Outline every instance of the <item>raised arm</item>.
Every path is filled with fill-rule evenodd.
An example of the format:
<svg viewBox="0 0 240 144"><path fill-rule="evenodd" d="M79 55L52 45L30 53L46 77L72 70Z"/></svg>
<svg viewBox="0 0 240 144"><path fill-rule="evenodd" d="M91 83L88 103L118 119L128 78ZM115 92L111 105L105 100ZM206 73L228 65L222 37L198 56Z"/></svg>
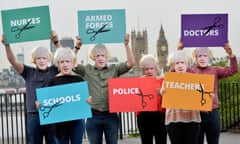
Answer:
<svg viewBox="0 0 240 144"><path fill-rule="evenodd" d="M58 38L57 33L54 31L52 31L51 34L51 40L55 46L55 48L59 48L62 47L62 46L59 41Z"/></svg>
<svg viewBox="0 0 240 144"><path fill-rule="evenodd" d="M126 34L125 39L125 43L124 43L126 51L127 59L127 64L129 68L132 68L135 64L135 59L131 49L130 49L129 45L129 41L130 37L129 34Z"/></svg>
<svg viewBox="0 0 240 144"><path fill-rule="evenodd" d="M54 44L56 49L62 47L62 46L59 41L57 34L55 31L52 31L51 34L51 39L53 43ZM78 36L74 37L76 38L76 44L74 48L73 49L74 52L77 56L77 54L80 49L82 45L82 42L80 37Z"/></svg>
<svg viewBox="0 0 240 144"><path fill-rule="evenodd" d="M224 48L226 53L227 53L229 57L234 57L233 52L232 54L232 50L228 42L224 44Z"/></svg>
<svg viewBox="0 0 240 144"><path fill-rule="evenodd" d="M5 49L8 60L17 72L20 74L23 72L24 66L24 65L17 60L11 48L10 44L7 44L6 42L6 38L3 34L2 37L1 43L2 41L2 43L5 47Z"/></svg>
<svg viewBox="0 0 240 144"><path fill-rule="evenodd" d="M82 42L80 37L78 36L75 37L76 41L76 44L73 51L74 51L75 54L77 55L77 54L80 49L82 45Z"/></svg>
<svg viewBox="0 0 240 144"><path fill-rule="evenodd" d="M181 37L177 45L177 50L183 50L184 47Z"/></svg>

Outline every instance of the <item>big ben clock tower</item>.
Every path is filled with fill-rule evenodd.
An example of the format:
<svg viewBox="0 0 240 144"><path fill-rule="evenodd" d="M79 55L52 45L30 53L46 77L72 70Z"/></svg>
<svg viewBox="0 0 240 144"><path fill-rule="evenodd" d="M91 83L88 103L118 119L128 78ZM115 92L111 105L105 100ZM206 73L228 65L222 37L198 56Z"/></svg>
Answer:
<svg viewBox="0 0 240 144"><path fill-rule="evenodd" d="M157 42L157 55L159 62L159 66L160 70L166 71L165 70L167 69L166 64L167 64L168 50L168 45L167 41L165 37L164 31L162 25L161 26L159 34L159 38Z"/></svg>

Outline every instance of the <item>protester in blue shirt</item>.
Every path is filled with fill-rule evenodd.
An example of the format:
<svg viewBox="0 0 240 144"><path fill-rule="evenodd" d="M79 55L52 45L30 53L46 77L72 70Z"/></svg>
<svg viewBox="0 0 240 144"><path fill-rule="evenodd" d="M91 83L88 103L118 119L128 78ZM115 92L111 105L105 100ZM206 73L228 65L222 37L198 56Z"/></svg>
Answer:
<svg viewBox="0 0 240 144"><path fill-rule="evenodd" d="M48 66L51 61L51 52L47 48L40 46L35 48L31 55L32 61L32 63L36 66L32 66L24 64L17 60L11 48L10 44L6 43L6 38L3 34L2 39L2 43L5 47L5 49L8 60L16 71L24 78L26 86L26 98L27 120L27 131L29 144L43 144L43 137L45 137L45 143L48 144L54 144L53 134L53 130L52 125L40 125L40 121L37 108L36 107L35 102L37 98L36 97L36 91L34 91L38 88L45 87L48 85L49 80L55 76L58 72L57 68L54 66ZM58 41L55 41L56 46L57 45ZM55 35L53 31L52 36Z"/></svg>

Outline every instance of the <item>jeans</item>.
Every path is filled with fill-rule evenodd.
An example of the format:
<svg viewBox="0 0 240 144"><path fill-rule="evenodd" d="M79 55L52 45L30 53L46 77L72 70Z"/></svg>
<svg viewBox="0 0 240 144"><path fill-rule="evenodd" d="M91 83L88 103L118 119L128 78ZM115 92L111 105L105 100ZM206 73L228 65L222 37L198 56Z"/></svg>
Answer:
<svg viewBox="0 0 240 144"><path fill-rule="evenodd" d="M165 125L165 115L166 114L159 111L157 112L140 112L137 118L137 122L140 133L141 139L141 143L144 144L154 144L152 143L159 144L167 144L167 133ZM152 141L155 139L155 142Z"/></svg>
<svg viewBox="0 0 240 144"><path fill-rule="evenodd" d="M198 139L198 144L203 144L204 142L204 134L206 135L207 143L210 144L219 144L220 130L220 115L218 110L216 109L211 112L201 112L201 116L202 122L201 121L200 131Z"/></svg>
<svg viewBox="0 0 240 144"><path fill-rule="evenodd" d="M104 143L102 141L103 134L104 134L106 142L106 144L117 144L118 140L118 136L119 120L117 113L97 113L93 112L92 114L92 118L88 118L87 120L86 127L88 138L90 144L100 144Z"/></svg>
<svg viewBox="0 0 240 144"><path fill-rule="evenodd" d="M171 142L171 144L195 144L197 143L197 139L199 132L200 127L200 123L192 122L186 123L180 122L176 122L178 123L171 123L166 127L167 129L168 134Z"/></svg>
<svg viewBox="0 0 240 144"><path fill-rule="evenodd" d="M81 119L81 120L68 121L68 122L57 123L55 126L55 136L54 136L56 144L82 144L82 139L85 128L85 125L84 120Z"/></svg>
<svg viewBox="0 0 240 144"><path fill-rule="evenodd" d="M43 144L43 138L45 135L45 143L48 144L54 144L54 142L53 125L40 125L40 121L38 113L37 112L35 113L28 113L27 116L27 126L28 140L29 144Z"/></svg>

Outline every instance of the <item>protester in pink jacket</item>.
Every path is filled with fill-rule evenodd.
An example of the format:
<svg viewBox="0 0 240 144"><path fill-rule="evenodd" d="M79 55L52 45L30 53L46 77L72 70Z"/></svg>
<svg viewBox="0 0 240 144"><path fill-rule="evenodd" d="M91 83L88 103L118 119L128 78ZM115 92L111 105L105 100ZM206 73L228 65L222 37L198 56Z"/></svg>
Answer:
<svg viewBox="0 0 240 144"><path fill-rule="evenodd" d="M224 49L228 55L228 57L230 61L230 65L225 67L217 66L210 66L209 63L211 61L212 57L212 51L208 48L196 48L193 52L193 57L195 64L194 66L189 68L187 72L202 74L211 74L215 76L214 89L213 104L212 111L207 111L209 112L202 111L201 114L201 127L198 139L198 144L203 144L204 142L204 134L206 135L207 141L208 144L217 144L219 143L220 131L220 115L218 109L219 100L218 99L218 80L221 79L232 76L238 72L238 68L236 56L232 54L232 50L228 42L224 44ZM178 48L179 49L183 49L183 43L179 41Z"/></svg>

